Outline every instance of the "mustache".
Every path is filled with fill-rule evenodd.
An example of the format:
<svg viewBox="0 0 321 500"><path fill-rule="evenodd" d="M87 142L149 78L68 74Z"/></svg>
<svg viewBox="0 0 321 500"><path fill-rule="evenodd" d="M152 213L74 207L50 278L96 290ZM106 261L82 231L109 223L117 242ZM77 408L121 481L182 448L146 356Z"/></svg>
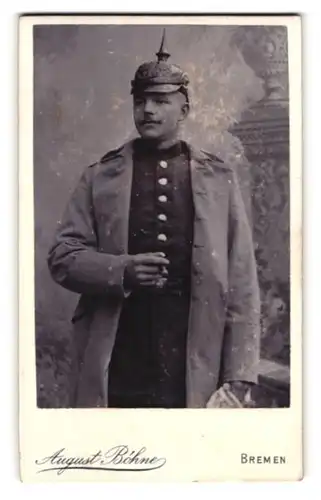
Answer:
<svg viewBox="0 0 321 500"><path fill-rule="evenodd" d="M149 118L145 118L139 121L140 124L160 124L161 122L161 120L158 120Z"/></svg>

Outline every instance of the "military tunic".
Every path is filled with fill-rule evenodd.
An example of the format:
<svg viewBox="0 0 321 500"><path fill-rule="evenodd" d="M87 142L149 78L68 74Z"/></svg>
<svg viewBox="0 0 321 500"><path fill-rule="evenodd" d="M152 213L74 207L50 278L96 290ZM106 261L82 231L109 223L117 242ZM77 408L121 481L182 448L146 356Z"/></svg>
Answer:
<svg viewBox="0 0 321 500"><path fill-rule="evenodd" d="M260 307L258 282L251 234L235 172L210 153L203 152L188 144L194 211L191 294L186 354L186 407L191 408L205 408L211 398L222 382L237 380L257 382L260 345ZM55 281L65 288L81 295L73 317L73 335L76 356L72 379L70 406L80 408L109 407L108 389L109 369L121 313L127 301L124 286L124 272L128 258L128 228L133 172L133 142L131 141L107 155L99 162L84 171L67 206L48 255L49 269Z"/></svg>
<svg viewBox="0 0 321 500"><path fill-rule="evenodd" d="M191 263L194 213L189 165L188 148L184 142L179 142L168 149L159 151L151 147L144 140L140 139L134 142L133 166L134 164L129 219L128 250L129 254L135 254L162 251L170 261L167 283L163 289L135 289L125 301L121 315L109 371L109 406L120 407L185 407L186 345L190 299Z"/></svg>

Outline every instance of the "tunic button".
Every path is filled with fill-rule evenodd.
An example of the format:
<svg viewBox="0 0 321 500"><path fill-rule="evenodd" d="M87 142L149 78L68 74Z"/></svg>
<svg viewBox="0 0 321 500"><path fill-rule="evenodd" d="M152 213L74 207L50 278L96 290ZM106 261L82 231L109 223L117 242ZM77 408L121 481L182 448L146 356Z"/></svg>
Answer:
<svg viewBox="0 0 321 500"><path fill-rule="evenodd" d="M167 221L167 216L164 214L159 214L158 217L159 220L163 221Z"/></svg>
<svg viewBox="0 0 321 500"><path fill-rule="evenodd" d="M167 202L167 196L165 195L160 195L158 198L159 201L163 203Z"/></svg>
<svg viewBox="0 0 321 500"><path fill-rule="evenodd" d="M165 234L159 234L157 237L158 240L161 241L165 241L163 242L167 241L167 238Z"/></svg>
<svg viewBox="0 0 321 500"><path fill-rule="evenodd" d="M166 161L162 160L161 160L159 164L161 167L165 169L166 167L167 169L167 165L168 166Z"/></svg>
<svg viewBox="0 0 321 500"><path fill-rule="evenodd" d="M159 184L164 186L167 185L168 181L168 179L166 178L160 178L158 181Z"/></svg>

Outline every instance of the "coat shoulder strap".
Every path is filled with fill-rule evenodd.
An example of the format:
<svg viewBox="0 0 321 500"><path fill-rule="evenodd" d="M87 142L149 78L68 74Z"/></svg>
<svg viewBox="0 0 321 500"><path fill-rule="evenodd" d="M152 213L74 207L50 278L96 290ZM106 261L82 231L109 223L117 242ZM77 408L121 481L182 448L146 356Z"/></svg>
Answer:
<svg viewBox="0 0 321 500"><path fill-rule="evenodd" d="M228 171L232 171L233 169L230 165L225 162L219 157L212 153L202 149L200 151L202 155L204 161L210 165L214 168L217 168L221 170Z"/></svg>
<svg viewBox="0 0 321 500"><path fill-rule="evenodd" d="M123 145L119 147L119 148L111 150L104 155L100 160L100 163L105 163L110 160L118 156L122 151L124 147L124 145Z"/></svg>
<svg viewBox="0 0 321 500"><path fill-rule="evenodd" d="M201 152L206 156L213 161L223 164L224 164L224 161L220 158L212 153L205 150L201 149Z"/></svg>

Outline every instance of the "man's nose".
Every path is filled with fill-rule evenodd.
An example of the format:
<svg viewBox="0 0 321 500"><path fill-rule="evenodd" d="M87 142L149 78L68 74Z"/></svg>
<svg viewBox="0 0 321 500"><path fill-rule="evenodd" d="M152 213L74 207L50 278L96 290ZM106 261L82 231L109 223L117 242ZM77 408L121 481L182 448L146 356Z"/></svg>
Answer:
<svg viewBox="0 0 321 500"><path fill-rule="evenodd" d="M150 99L146 99L144 108L144 112L147 114L153 114L155 111L155 103Z"/></svg>

